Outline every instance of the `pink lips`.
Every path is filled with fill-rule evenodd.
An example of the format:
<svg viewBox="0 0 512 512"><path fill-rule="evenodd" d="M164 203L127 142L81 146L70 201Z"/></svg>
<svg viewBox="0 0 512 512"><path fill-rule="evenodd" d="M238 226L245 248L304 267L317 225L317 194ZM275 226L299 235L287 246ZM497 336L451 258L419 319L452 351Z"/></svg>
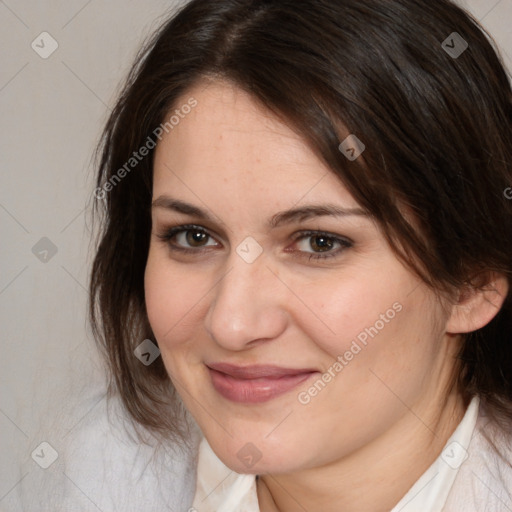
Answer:
<svg viewBox="0 0 512 512"><path fill-rule="evenodd" d="M213 385L217 392L227 399L235 402L246 403L262 403L287 392L299 385L318 371L313 369L291 369L267 365L239 366L226 363L213 363L207 365L210 373Z"/></svg>

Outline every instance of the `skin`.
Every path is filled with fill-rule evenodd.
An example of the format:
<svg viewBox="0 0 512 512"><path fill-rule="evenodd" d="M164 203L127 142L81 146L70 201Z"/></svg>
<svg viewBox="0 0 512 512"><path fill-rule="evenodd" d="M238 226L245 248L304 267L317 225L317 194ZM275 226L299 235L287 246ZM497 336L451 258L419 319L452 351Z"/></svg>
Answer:
<svg viewBox="0 0 512 512"><path fill-rule="evenodd" d="M272 227L267 223L279 212L308 205L330 204L346 210L359 207L343 185L292 130L239 89L224 82L201 82L183 96L183 102L192 95L199 105L160 141L155 154L153 200L165 195L205 211L211 219L156 206L152 210L153 227L145 277L146 302L149 319L170 377L218 457L235 472L259 474L258 493L261 511L389 511L437 457L464 414L466 405L450 385L460 340L457 334L487 324L500 306L471 293L462 305L439 304L431 290L403 265L389 247L377 225L368 216L317 215ZM270 364L291 368L313 368L325 373L363 330L371 326L397 302L402 310L305 406L296 399L299 391L308 390L312 382L262 404L241 404L228 401L214 390L205 363L227 362L239 365ZM316 260L319 238L300 236L303 231L318 231L349 239L353 246L345 248L332 241L331 257ZM207 233L198 246L191 247L185 232L168 241L158 237L168 228L189 224L200 226ZM264 252L252 263L247 263L235 250L248 235L256 240ZM250 469L236 454L248 441L257 447L263 457ZM188 247L192 252L184 254L179 248Z"/></svg>

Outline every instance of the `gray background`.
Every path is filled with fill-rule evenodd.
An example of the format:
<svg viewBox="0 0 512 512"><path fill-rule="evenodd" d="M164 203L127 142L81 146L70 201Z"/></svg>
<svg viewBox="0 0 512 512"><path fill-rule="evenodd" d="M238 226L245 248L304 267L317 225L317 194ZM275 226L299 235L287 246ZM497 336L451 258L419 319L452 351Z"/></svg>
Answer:
<svg viewBox="0 0 512 512"><path fill-rule="evenodd" d="M1 179L0 197L1 257L0 288L1 332L0 381L0 510L4 509L22 480L43 471L31 458L31 452L44 440L58 450L66 433L73 431L97 406L103 383L102 364L95 353L86 320L87 280L92 257L90 249L90 211L94 172L91 165L92 152L120 84L139 46L177 2L165 1L46 0L40 1L9 0L0 2L0 32L2 53L0 69L0 107L2 114L0 145ZM463 2L486 27L498 43L508 67L512 68L512 0L470 0ZM58 44L58 49L45 60L30 46L35 39L41 53L50 49L50 39L41 44L39 34L47 31Z"/></svg>

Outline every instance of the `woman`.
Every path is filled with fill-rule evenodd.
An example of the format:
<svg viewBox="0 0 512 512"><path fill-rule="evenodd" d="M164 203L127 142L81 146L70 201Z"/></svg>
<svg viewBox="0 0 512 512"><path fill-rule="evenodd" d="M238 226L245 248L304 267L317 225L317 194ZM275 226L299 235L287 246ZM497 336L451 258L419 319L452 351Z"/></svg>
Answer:
<svg viewBox="0 0 512 512"><path fill-rule="evenodd" d="M91 280L91 319L112 367L113 384L134 421L164 439L186 439L187 416L180 412L182 402L201 430L194 511L423 511L512 510L512 396L511 203L506 193L512 182L512 94L504 68L480 26L460 8L444 0L192 0L159 31L140 58L106 127L95 193L106 212Z"/></svg>

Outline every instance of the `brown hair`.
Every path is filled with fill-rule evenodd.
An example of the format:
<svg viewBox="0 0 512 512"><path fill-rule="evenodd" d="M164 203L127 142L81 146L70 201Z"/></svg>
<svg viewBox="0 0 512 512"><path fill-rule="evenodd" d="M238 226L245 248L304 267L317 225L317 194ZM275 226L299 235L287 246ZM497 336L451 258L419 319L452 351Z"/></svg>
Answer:
<svg viewBox="0 0 512 512"><path fill-rule="evenodd" d="M145 310L144 275L151 230L151 217L153 148L130 169L125 166L136 149L155 141L156 130L192 86L205 77L230 81L246 91L293 127L339 178L362 207L375 217L396 253L437 292L464 288L478 272L493 271L506 275L510 284L512 244L512 203L503 192L512 186L512 93L506 72L488 37L473 18L448 0L193 0L168 20L141 52L107 124L100 147L95 211L103 213L97 250L91 274L89 312L94 334L105 352L111 369L112 389L117 390L132 418L163 438L182 434L182 406L160 358L146 367L134 355L134 348L147 338L155 340ZM486 400L494 416L512 421L512 301L510 292L501 310L487 326L464 337L460 354L459 389L466 401L475 394ZM351 162L339 151L341 124L365 143L364 157ZM454 47L453 31L470 46L458 56L449 53L443 41ZM400 204L414 214L414 227L401 215Z"/></svg>

